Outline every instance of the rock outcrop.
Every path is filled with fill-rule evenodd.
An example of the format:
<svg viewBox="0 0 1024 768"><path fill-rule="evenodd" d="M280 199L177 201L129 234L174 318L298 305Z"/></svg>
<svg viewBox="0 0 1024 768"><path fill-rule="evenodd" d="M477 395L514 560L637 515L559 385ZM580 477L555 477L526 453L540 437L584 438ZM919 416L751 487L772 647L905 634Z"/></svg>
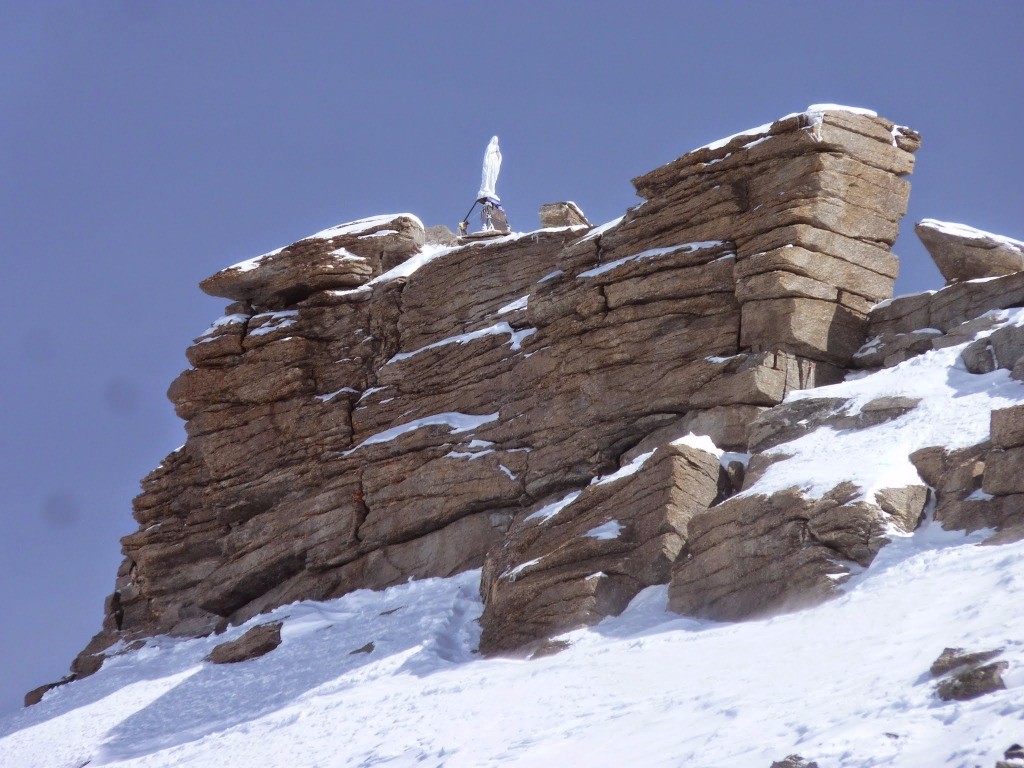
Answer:
<svg viewBox="0 0 1024 768"><path fill-rule="evenodd" d="M754 425L762 442L775 427L764 414L794 390L840 381L873 328L887 323L871 307L890 297L898 263L890 249L905 211L918 134L872 114L825 105L701 148L633 181L643 201L617 220L593 229L574 205L547 206L543 229L460 246L407 213L341 225L218 273L201 284L204 290L234 302L186 353L191 365L167 392L186 425L188 441L145 479L134 509L140 529L123 540L125 556L101 631L76 663L93 664L113 641L163 633L200 635L298 599L316 599L484 566L484 649L507 651L617 612L644 586L673 579L673 605L695 613L749 614L754 604L820 596L843 560L866 565L880 545L883 515L912 527L922 501L916 491L863 503L844 485L818 500L794 492L722 500L757 477L719 449L745 451ZM764 545L771 553L757 577L723 588L715 564ZM918 327L890 309L888 334L911 333ZM764 589L769 575L797 585L770 596ZM692 432L712 437L706 450L679 438Z"/></svg>
<svg viewBox="0 0 1024 768"><path fill-rule="evenodd" d="M965 225L939 221L932 219L924 219L915 226L916 232L929 252L947 283L1008 275L1024 270L1024 242L982 231Z"/></svg>

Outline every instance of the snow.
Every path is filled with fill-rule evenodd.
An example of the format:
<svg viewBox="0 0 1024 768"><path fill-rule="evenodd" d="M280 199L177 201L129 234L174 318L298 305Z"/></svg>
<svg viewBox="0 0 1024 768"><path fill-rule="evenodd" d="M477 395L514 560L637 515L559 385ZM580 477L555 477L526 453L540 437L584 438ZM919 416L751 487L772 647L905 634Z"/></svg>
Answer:
<svg viewBox="0 0 1024 768"><path fill-rule="evenodd" d="M564 271L560 269L556 269L538 280L538 284L544 283L564 274Z"/></svg>
<svg viewBox="0 0 1024 768"><path fill-rule="evenodd" d="M1024 542L995 547L977 546L978 539L928 526L882 550L874 565L847 584L841 597L816 608L752 622L721 625L668 614L666 587L651 587L636 597L622 615L562 636L571 645L559 654L531 660L479 658L479 572L403 584L381 592L359 591L333 601L295 603L211 639L151 639L143 649L110 660L97 674L49 693L41 704L0 720L0 765L24 768L153 768L184 766L287 768L359 766L478 768L575 765L601 768L640 765L646 768L766 766L796 752L826 768L990 766L1020 737L1024 708L1024 568ZM939 702L926 669L946 645L973 649L1005 648L1007 690L969 702ZM283 620L282 646L261 659L219 667L202 661L215 644L235 637L251 625ZM372 641L373 652L351 654Z"/></svg>
<svg viewBox="0 0 1024 768"><path fill-rule="evenodd" d="M407 217L415 221L422 227L422 222L414 215L410 213L398 213L396 214L387 214L368 217L351 222L340 224L318 232L304 239L329 239L343 235L359 235L370 229L383 226L401 217Z"/></svg>
<svg viewBox="0 0 1024 768"><path fill-rule="evenodd" d="M896 396L921 399L917 406L902 416L869 429L836 431L830 427L820 428L767 452L790 457L772 464L758 481L744 491L744 495L768 494L794 486L810 497L819 497L849 479L860 487L868 501L880 489L924 484L908 457L916 449L941 445L954 449L975 445L989 437L989 415L992 410L1024 402L1024 385L1010 378L1010 372L1002 369L984 375L968 373L959 358L966 344L930 351L893 367L834 385L791 393L786 402L807 398L848 397L847 413L857 414L865 404L879 397ZM991 313L1003 322L977 336L986 336L1002 324L1024 324L1024 308Z"/></svg>
<svg viewBox="0 0 1024 768"><path fill-rule="evenodd" d="M224 271L231 271L246 272L254 270L261 264L262 260L275 256L282 252L288 246L283 246L266 253L240 262L228 267Z"/></svg>
<svg viewBox="0 0 1024 768"><path fill-rule="evenodd" d="M627 263L655 258L666 255L678 253L689 253L707 248L725 245L723 241L702 241L651 249L635 254L621 258L580 273L577 277L586 278L599 276L617 268Z"/></svg>
<svg viewBox="0 0 1024 768"><path fill-rule="evenodd" d="M285 310L280 311L259 314L252 316L250 325L261 324L253 330L249 331L248 336L259 336L268 334L293 325L298 320L298 310Z"/></svg>
<svg viewBox="0 0 1024 768"><path fill-rule="evenodd" d="M340 261L352 261L367 262L366 258L352 253L344 248L338 248L329 252L328 255Z"/></svg>
<svg viewBox="0 0 1024 768"><path fill-rule="evenodd" d="M540 562L542 558L535 558L520 564L502 573L499 578L513 582L524 572Z"/></svg>
<svg viewBox="0 0 1024 768"><path fill-rule="evenodd" d="M473 460L496 452L492 448L480 451L451 451L445 454L445 458L463 458Z"/></svg>
<svg viewBox="0 0 1024 768"><path fill-rule="evenodd" d="M373 435L347 451L342 452L342 456L347 456L366 446L392 441L410 432L429 426L447 426L452 433L460 433L473 430L497 420L499 416L498 412L478 416L456 412L446 412L425 417L401 424Z"/></svg>
<svg viewBox="0 0 1024 768"><path fill-rule="evenodd" d="M221 329L229 325L242 324L249 320L250 315L237 313L223 316L214 321L197 339L201 339L205 341L212 341L213 339L207 337Z"/></svg>
<svg viewBox="0 0 1024 768"><path fill-rule="evenodd" d="M514 311L526 309L528 304L529 295L525 295L505 305L497 310L495 314L499 316Z"/></svg>
<svg viewBox="0 0 1024 768"><path fill-rule="evenodd" d="M923 219L919 224L923 227L935 230L946 234L968 239L989 239L1024 250L1024 242L1000 235L984 231L967 225L930 219Z"/></svg>
<svg viewBox="0 0 1024 768"><path fill-rule="evenodd" d="M533 328L514 330L506 321L485 328L451 337L446 338L421 347L409 352L399 353L390 358L385 365L408 359L430 349L434 349L453 344L463 345L473 340L493 335L506 334L510 336L509 342L511 351L519 351L523 340L537 331Z"/></svg>
<svg viewBox="0 0 1024 768"><path fill-rule="evenodd" d="M671 445L684 445L708 452L720 458L725 455L714 443L709 436L690 433L672 441ZM734 456L739 454L733 454Z"/></svg>
<svg viewBox="0 0 1024 768"><path fill-rule="evenodd" d="M618 520L611 520L586 532L585 537L601 540L610 540L618 538L624 527Z"/></svg>
<svg viewBox="0 0 1024 768"><path fill-rule="evenodd" d="M358 394L358 390L345 386L333 392L314 396L322 402L326 402L343 393Z"/></svg>
<svg viewBox="0 0 1024 768"><path fill-rule="evenodd" d="M600 485L610 483L632 475L639 471L655 451L653 450L637 455L633 460L616 471L610 474L593 478L590 485Z"/></svg>
<svg viewBox="0 0 1024 768"><path fill-rule="evenodd" d="M586 235L581 238L579 242L587 241L599 237L609 230L619 225L624 220L625 216L621 216L590 230Z"/></svg>

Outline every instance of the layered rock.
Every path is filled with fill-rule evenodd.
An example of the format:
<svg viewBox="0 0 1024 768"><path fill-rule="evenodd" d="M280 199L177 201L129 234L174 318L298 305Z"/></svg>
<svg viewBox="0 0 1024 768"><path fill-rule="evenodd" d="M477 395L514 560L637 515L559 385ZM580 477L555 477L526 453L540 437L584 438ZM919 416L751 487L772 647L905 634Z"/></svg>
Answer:
<svg viewBox="0 0 1024 768"><path fill-rule="evenodd" d="M915 226L917 234L929 252L947 283L1008 275L1024 270L1024 242L976 229L965 225L939 221L932 219L924 219Z"/></svg>
<svg viewBox="0 0 1024 768"><path fill-rule="evenodd" d="M481 586L488 612L480 647L485 653L521 649L563 631L619 613L642 588L666 582L673 562L687 541L689 523L729 490L729 480L716 455L701 448L675 441L641 455L622 470L567 495L532 509L512 526L502 546L488 556Z"/></svg>
<svg viewBox="0 0 1024 768"><path fill-rule="evenodd" d="M502 650L616 612L643 586L668 579L669 568L725 487L717 457L669 444L690 430L712 435L722 448L745 449L751 420L795 390L837 381L865 339L870 305L890 295L897 266L890 249L905 208L917 134L870 114L822 107L702 148L633 181L644 201L617 221L591 231L568 206L551 212L571 223L456 247L406 213L341 225L210 277L202 287L235 303L187 352L190 365L167 393L187 426L188 442L145 479L134 509L140 530L123 540L125 556L101 631L78 663L115 640L164 632L202 634L297 599L320 599L485 565L485 643ZM832 515L849 517L866 538L832 553L861 562L874 545L874 529L840 498ZM531 518L541 507L577 491L581 495L547 525ZM590 486L653 450L637 475ZM615 519L622 535L610 539L587 534Z"/></svg>
<svg viewBox="0 0 1024 768"><path fill-rule="evenodd" d="M750 449L755 452L745 475L743 491L691 521L686 549L674 565L669 591L670 609L685 614L720 620L737 620L805 607L831 597L851 573L870 564L881 547L888 543L893 531L910 532L916 529L928 499L928 489L922 484L883 488L868 493L853 482L843 482L817 496L797 487L762 490L757 483L770 465L787 457L786 444L819 429L858 431L898 418L914 407L914 403L886 398L866 404L857 414L849 414L847 401L840 398L804 398L766 411L751 425Z"/></svg>

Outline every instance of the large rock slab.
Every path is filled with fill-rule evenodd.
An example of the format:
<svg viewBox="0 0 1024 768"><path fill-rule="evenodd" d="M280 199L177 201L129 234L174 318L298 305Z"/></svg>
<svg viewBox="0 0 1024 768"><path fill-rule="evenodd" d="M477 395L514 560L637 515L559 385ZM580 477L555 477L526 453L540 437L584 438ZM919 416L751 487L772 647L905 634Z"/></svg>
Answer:
<svg viewBox="0 0 1024 768"><path fill-rule="evenodd" d="M1024 270L1024 242L976 229L970 226L931 219L925 219L915 224L915 231L929 252L939 270L948 283L977 279L1003 276Z"/></svg>
<svg viewBox="0 0 1024 768"><path fill-rule="evenodd" d="M816 604L834 595L851 572L851 565L868 566L885 542L889 524L907 531L915 529L927 496L924 488L894 489L877 495L874 503L862 499L859 489L847 482L819 498L808 498L794 488L769 495L755 494L736 496L691 521L686 552L676 562L670 583L669 607L678 613L726 621L745 619Z"/></svg>
<svg viewBox="0 0 1024 768"><path fill-rule="evenodd" d="M232 266L203 281L199 287L211 295L250 302L257 306L274 309L292 305L318 291L358 286L407 259L425 242L424 228L418 218L410 214L397 214L372 217L330 228L286 247Z"/></svg>
<svg viewBox="0 0 1024 768"><path fill-rule="evenodd" d="M486 561L481 589L485 601L481 650L487 653L517 650L566 630L592 624L606 616L618 614L642 588L667 581L672 563L686 542L689 522L706 511L727 486L727 479L716 455L683 443L671 443L633 461L640 466L628 475L629 469L606 478L523 515L510 530L502 546L491 551Z"/></svg>

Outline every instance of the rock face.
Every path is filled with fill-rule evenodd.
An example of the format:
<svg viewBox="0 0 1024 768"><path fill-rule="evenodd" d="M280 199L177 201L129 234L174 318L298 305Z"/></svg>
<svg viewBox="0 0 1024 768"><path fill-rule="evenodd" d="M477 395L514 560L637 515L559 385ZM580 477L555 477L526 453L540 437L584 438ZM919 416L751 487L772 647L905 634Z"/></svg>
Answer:
<svg viewBox="0 0 1024 768"><path fill-rule="evenodd" d="M123 539L124 557L100 632L76 663L86 664L114 641L162 633L200 635L298 599L326 599L352 591L484 566L484 646L505 651L619 611L639 589L668 579L675 562L673 604L684 611L745 615L764 601L784 602L800 593L817 597L842 560L865 564L880 545L879 511L888 504L909 527L917 516L916 490L860 505L844 487L817 501L793 493L721 501L742 482L742 467L717 449L745 450L754 422L760 439L782 427L761 418L793 390L839 381L878 318L869 309L890 296L898 264L890 250L905 210L918 134L864 112L822 106L701 148L633 181L643 202L615 221L592 230L577 209L562 203L545 213L548 229L459 246L406 213L341 225L212 276L201 287L235 303L186 353L191 365L167 392L186 425L188 441L145 478L134 509L140 530ZM713 565L764 543L796 589L767 594L763 576L722 585ZM675 439L690 432L708 435L719 445L705 450Z"/></svg>
<svg viewBox="0 0 1024 768"><path fill-rule="evenodd" d="M948 283L1007 275L1024 270L1024 243L963 225L929 219L924 219L915 226L916 232L935 262L941 273Z"/></svg>

